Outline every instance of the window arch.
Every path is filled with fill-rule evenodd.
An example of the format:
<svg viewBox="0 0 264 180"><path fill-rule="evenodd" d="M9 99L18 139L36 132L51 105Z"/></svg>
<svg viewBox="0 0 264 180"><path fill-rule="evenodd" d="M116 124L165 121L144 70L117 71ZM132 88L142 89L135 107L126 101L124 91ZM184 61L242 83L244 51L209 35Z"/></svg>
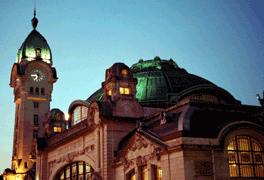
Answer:
<svg viewBox="0 0 264 180"><path fill-rule="evenodd" d="M45 95L45 89L43 88L41 88L41 95Z"/></svg>
<svg viewBox="0 0 264 180"><path fill-rule="evenodd" d="M233 138L228 142L228 147L227 147L229 159L230 177L264 177L264 154L263 149L261 145L258 141L251 137L247 136L237 136Z"/></svg>
<svg viewBox="0 0 264 180"><path fill-rule="evenodd" d="M39 88L37 86L35 89L35 94L38 95L39 93Z"/></svg>
<svg viewBox="0 0 264 180"><path fill-rule="evenodd" d="M30 87L30 94L33 94L34 92L34 88L32 87Z"/></svg>
<svg viewBox="0 0 264 180"><path fill-rule="evenodd" d="M76 107L73 111L73 117L72 115L73 119L73 125L74 125L86 119L87 119L88 108L84 106L80 106Z"/></svg>
<svg viewBox="0 0 264 180"><path fill-rule="evenodd" d="M92 168L88 163L82 162L75 162L71 164L70 164L62 169L58 174L56 180L73 180L77 179L86 180L91 180L91 168Z"/></svg>

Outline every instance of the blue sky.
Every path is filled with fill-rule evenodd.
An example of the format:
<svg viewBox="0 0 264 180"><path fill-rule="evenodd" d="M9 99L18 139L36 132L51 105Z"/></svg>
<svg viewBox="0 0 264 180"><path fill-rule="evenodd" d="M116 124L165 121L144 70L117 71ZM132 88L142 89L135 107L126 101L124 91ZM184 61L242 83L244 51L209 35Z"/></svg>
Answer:
<svg viewBox="0 0 264 180"><path fill-rule="evenodd" d="M180 67L185 68L188 72L202 77L227 90L237 99L248 105L259 105L256 96L257 92L262 95L264 88L263 68L264 64L264 0L258 0L182 0L150 1L146 0L124 1L118 0L114 1L60 0L36 1L37 15L39 22L37 29L46 39L52 51L53 60L59 79L54 85L52 97L51 108L59 108L66 113L71 102L78 99L85 100L94 92L101 87L101 83L104 79L105 70L116 62L122 62L129 66L135 63L140 59L148 60L158 56L162 59L173 59ZM1 10L0 17L0 106L1 119L0 134L0 175L5 168L11 167L15 110L13 89L9 87L12 64L15 63L17 51L27 36L32 31L31 21L33 17L34 1L22 0L18 1L12 0L1 0L0 5Z"/></svg>

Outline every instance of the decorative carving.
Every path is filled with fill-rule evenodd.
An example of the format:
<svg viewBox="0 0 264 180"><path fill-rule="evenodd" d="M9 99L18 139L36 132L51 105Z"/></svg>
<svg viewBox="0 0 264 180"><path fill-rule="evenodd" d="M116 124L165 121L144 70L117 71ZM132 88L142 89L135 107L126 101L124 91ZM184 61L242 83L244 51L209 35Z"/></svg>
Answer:
<svg viewBox="0 0 264 180"><path fill-rule="evenodd" d="M136 164L139 166L145 165L147 162L148 161L144 158L146 157L138 156L136 160Z"/></svg>
<svg viewBox="0 0 264 180"><path fill-rule="evenodd" d="M90 180L103 180L103 179L100 174L101 174L100 170L99 172L95 172L93 168L91 168L91 172L90 170L92 177L92 179Z"/></svg>
<svg viewBox="0 0 264 180"><path fill-rule="evenodd" d="M59 158L49 162L48 165L49 163L49 177L52 173L52 170L56 163L62 163L66 161L68 163L73 162L75 158L79 156L79 155L83 155L84 154L89 157L92 158L92 156L88 156L94 152L94 145L95 147L94 143L93 145L88 146L82 150L78 151L78 150L67 154L62 156L62 157Z"/></svg>
<svg viewBox="0 0 264 180"><path fill-rule="evenodd" d="M138 135L136 135L135 139L135 143L132 147L131 150L134 151L137 149L140 150L143 146L145 149L148 145L148 144L145 139Z"/></svg>
<svg viewBox="0 0 264 180"><path fill-rule="evenodd" d="M134 163L130 160L128 160L124 157L122 157L121 160L122 164L123 163L125 170L129 168L129 166L133 164Z"/></svg>

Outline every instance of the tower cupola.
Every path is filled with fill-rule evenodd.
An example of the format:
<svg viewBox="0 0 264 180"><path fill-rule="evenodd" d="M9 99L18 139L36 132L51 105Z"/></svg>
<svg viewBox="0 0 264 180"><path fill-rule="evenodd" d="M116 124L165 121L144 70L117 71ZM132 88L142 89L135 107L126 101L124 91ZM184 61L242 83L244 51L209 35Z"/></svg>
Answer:
<svg viewBox="0 0 264 180"><path fill-rule="evenodd" d="M23 63L32 61L37 60L41 60L49 64L50 65L52 65L52 55L51 50L46 40L36 29L38 23L38 19L36 17L36 12L34 9L34 16L32 20L31 21L33 29L29 35L27 37L23 43L18 51L17 56L16 62L19 63Z"/></svg>

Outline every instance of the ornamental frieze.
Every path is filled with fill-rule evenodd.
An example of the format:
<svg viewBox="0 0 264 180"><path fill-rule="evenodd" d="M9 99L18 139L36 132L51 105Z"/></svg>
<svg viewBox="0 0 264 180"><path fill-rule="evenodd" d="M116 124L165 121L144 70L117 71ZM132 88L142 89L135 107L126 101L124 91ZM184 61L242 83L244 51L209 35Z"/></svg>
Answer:
<svg viewBox="0 0 264 180"><path fill-rule="evenodd" d="M94 161L91 155L92 154L96 151L94 151L95 146L94 144L89 146L88 146L85 148L79 151L80 150L77 150L75 151L62 156L62 157L59 158L49 162L48 165L49 163L49 177L52 173L52 171L54 167L57 163L61 163L65 162L70 163L74 161L74 159L80 155L85 155L89 157Z"/></svg>

